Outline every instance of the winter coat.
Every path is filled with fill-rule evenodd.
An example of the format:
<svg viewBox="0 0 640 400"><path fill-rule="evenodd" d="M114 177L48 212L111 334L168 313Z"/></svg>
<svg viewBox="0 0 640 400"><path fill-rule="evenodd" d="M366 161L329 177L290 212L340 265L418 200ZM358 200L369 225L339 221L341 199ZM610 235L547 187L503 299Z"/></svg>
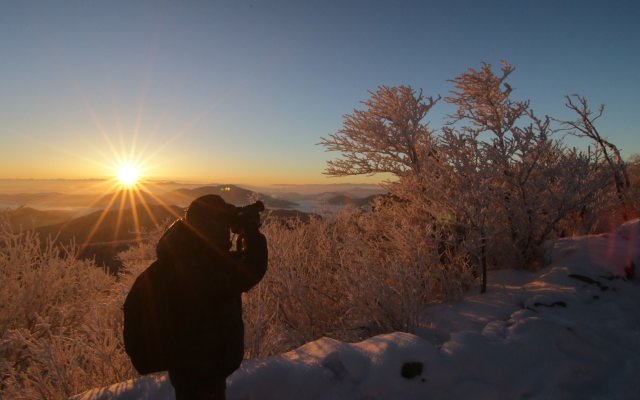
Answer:
<svg viewBox="0 0 640 400"><path fill-rule="evenodd" d="M222 249L199 234L183 220L177 220L156 245L158 260L168 266L167 308L170 343L169 347L169 370L180 371L198 370L210 372L212 376L226 377L238 368L243 358L244 348L244 328L242 318L241 293L249 290L259 282L266 272L268 256L265 236L256 231L245 236L246 250L242 254Z"/></svg>

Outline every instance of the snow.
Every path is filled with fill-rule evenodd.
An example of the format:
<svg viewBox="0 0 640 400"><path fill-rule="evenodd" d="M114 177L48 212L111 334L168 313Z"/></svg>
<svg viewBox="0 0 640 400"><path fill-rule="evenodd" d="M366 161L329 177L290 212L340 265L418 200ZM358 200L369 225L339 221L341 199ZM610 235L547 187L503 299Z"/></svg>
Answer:
<svg viewBox="0 0 640 400"><path fill-rule="evenodd" d="M423 327L413 334L399 332L381 335L353 345L324 337L280 356L246 361L228 380L227 400L310 399L362 399L640 399L640 312L640 281L626 278L634 271L631 265L640 266L640 220L634 220L608 234L562 239L549 244L550 266L536 272L508 270L490 272L488 293L470 294L459 302L434 306L425 310ZM173 390L165 374L157 374L86 392L73 398L78 399L174 399Z"/></svg>

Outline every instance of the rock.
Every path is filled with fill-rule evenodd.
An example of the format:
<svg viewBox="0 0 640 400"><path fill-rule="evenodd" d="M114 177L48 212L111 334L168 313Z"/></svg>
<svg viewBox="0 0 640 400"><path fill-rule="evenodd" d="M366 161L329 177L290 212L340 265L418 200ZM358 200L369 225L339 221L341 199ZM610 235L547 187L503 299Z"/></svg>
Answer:
<svg viewBox="0 0 640 400"><path fill-rule="evenodd" d="M421 375L423 371L423 362L405 362L402 367L401 374L404 378L408 379L412 379L416 377Z"/></svg>

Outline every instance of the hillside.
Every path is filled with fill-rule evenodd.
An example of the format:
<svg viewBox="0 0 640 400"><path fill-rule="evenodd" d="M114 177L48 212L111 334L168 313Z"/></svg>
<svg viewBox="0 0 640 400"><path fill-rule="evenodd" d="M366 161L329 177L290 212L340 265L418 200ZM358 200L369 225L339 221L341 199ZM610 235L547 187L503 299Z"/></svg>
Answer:
<svg viewBox="0 0 640 400"><path fill-rule="evenodd" d="M55 210L39 210L29 207L20 207L16 209L8 211L9 224L14 231L27 230L49 225L59 224L72 218L73 214L69 211Z"/></svg>
<svg viewBox="0 0 640 400"><path fill-rule="evenodd" d="M121 265L119 261L115 260L115 255L140 240L145 232L164 226L183 215L182 208L174 206L170 207L155 205L149 205L145 207L137 207L135 213L130 209L122 210L116 209L96 211L87 215L56 224L38 227L35 231L43 238L51 237L63 244L74 243L79 246L79 258L95 258L98 265L105 265L111 270L117 270Z"/></svg>

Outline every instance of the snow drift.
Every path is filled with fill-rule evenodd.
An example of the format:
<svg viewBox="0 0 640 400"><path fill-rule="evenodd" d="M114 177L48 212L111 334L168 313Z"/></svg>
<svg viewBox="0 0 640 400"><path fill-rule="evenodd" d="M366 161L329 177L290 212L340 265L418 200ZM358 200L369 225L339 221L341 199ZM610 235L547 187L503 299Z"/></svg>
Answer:
<svg viewBox="0 0 640 400"><path fill-rule="evenodd" d="M246 361L228 380L227 398L231 400L304 399L525 399L640 399L640 381L636 378L640 365L640 284L635 277L640 260L640 220L635 220L625 224L612 233L559 240L549 244L549 266L537 272L511 270L495 271L490 274L488 294L480 295L471 294L456 304L443 304L425 309L422 326L415 334L399 332L382 335L354 344L323 338L276 357ZM174 399L173 390L165 374L156 374L76 395L75 400L102 399Z"/></svg>

